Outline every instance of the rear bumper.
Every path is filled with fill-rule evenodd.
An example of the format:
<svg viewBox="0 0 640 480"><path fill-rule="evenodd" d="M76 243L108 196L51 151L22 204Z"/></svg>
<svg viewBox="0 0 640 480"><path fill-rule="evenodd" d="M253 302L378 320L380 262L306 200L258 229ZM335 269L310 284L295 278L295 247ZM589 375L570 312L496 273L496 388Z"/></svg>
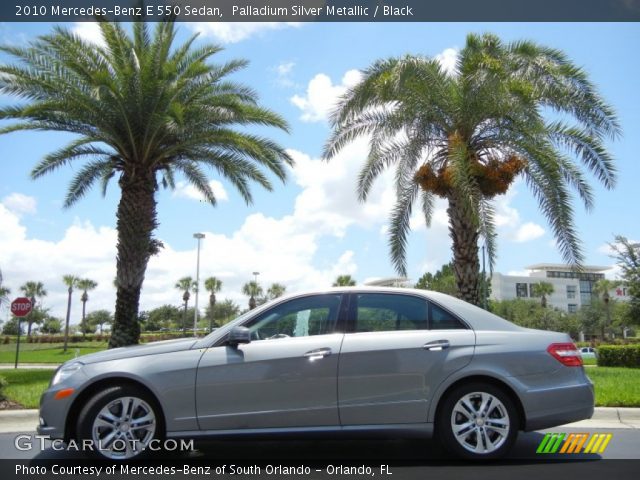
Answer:
<svg viewBox="0 0 640 480"><path fill-rule="evenodd" d="M593 384L587 380L585 383L546 389L528 391L526 395L527 401L525 407L526 416L525 431L530 431L553 427L591 418L594 412L594 393Z"/></svg>

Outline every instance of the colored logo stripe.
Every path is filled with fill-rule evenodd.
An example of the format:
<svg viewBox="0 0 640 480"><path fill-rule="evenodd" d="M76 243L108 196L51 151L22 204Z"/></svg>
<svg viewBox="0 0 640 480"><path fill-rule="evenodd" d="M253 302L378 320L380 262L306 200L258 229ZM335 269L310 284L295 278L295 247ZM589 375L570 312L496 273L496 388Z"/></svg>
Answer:
<svg viewBox="0 0 640 480"><path fill-rule="evenodd" d="M612 437L610 433L595 434L591 435L588 433L573 433L569 434L561 433L546 433L536 451L539 454L553 454L558 453L562 454L595 453L603 453L607 447ZM582 450L585 443L586 447Z"/></svg>

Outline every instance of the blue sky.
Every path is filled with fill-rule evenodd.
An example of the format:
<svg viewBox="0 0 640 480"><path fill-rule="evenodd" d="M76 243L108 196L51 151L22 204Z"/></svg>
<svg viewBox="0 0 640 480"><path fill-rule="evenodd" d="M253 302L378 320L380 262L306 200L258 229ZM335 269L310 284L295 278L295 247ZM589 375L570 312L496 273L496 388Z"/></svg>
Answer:
<svg viewBox="0 0 640 480"><path fill-rule="evenodd" d="M588 264L613 265L605 247L617 233L639 240L640 224L637 219L640 137L640 95L637 85L640 69L637 59L640 31L639 24L515 24L431 23L376 24L321 23L315 24L180 24L181 40L198 30L201 42L221 43L226 48L216 59L248 58L250 66L232 77L258 90L262 103L283 115L291 125L291 134L261 129L289 149L297 161L286 186L277 185L273 193L254 188L255 203L247 207L235 191L211 172L220 201L216 208L204 205L190 189L180 186L177 191L159 193L159 236L167 248L150 263L140 306L145 310L166 303L178 305L182 296L172 286L180 276L195 275L196 254L193 232L205 231L201 261L201 279L214 274L225 282L221 297L247 303L238 290L258 270L260 283L282 282L289 291L328 286L338 274L349 273L359 281L394 275L388 254L386 231L387 215L394 199L389 175L380 178L368 203L359 205L354 196L355 177L366 153L366 143L356 142L329 164L318 161L329 131L325 116L338 95L359 78L357 70L366 68L376 59L408 53L440 57L445 64L453 60L469 32L493 32L505 40L529 39L564 50L577 64L583 66L619 115L624 137L609 145L617 161L620 176L615 191L606 191L593 180L597 207L589 214L576 202L576 218ZM111 281L115 274L115 212L119 192L114 184L104 200L96 189L69 211L61 208L69 179L78 166L72 166L38 181L29 180L28 172L41 157L70 138L59 134L29 132L0 136L0 263L5 283L15 293L26 280L42 280L49 292L43 303L57 315L64 315L66 294L60 277L67 272L97 280L100 286L90 294L89 308L114 308ZM518 181L506 195L497 199L499 246L496 272L519 272L532 263L561 261L549 229L525 185ZM444 203L440 203L430 231L416 217L408 251L409 276L415 281L426 271L434 271L451 258ZM21 44L51 30L52 24L0 24L0 43ZM97 40L94 24L66 24L86 38ZM81 302L75 298L72 322L79 320ZM5 308L1 310L0 321L8 316ZM15 101L1 96L2 103Z"/></svg>

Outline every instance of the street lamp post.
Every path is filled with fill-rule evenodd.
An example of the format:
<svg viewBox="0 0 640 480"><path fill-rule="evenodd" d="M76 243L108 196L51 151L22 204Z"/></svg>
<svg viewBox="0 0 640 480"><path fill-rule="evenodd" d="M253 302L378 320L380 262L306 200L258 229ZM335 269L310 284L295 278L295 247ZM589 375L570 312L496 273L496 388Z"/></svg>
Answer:
<svg viewBox="0 0 640 480"><path fill-rule="evenodd" d="M257 305L257 301L255 297L257 294L257 278L260 273L260 272L255 271L254 273L253 271L254 279L254 283L252 291L252 294L250 298L249 306L251 310L255 308Z"/></svg>
<svg viewBox="0 0 640 480"><path fill-rule="evenodd" d="M206 236L202 233L194 233L193 237L197 239L197 266L196 277L195 300L194 323L193 331L194 337L197 336L196 329L197 331L198 311L199 287L200 256L200 246L201 240Z"/></svg>

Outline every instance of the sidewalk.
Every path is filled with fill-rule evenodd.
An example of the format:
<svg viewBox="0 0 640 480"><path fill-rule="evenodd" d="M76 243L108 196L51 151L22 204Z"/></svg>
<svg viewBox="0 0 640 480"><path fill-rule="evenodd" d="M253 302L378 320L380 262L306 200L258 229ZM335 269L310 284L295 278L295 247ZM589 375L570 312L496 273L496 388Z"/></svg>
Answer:
<svg viewBox="0 0 640 480"><path fill-rule="evenodd" d="M591 419L565 425L564 427L571 428L578 428L587 430L600 429L640 429L640 408L620 408L596 407L594 415ZM30 432L34 431L38 423L38 410L8 410L4 411L0 411L0 433L21 432Z"/></svg>

